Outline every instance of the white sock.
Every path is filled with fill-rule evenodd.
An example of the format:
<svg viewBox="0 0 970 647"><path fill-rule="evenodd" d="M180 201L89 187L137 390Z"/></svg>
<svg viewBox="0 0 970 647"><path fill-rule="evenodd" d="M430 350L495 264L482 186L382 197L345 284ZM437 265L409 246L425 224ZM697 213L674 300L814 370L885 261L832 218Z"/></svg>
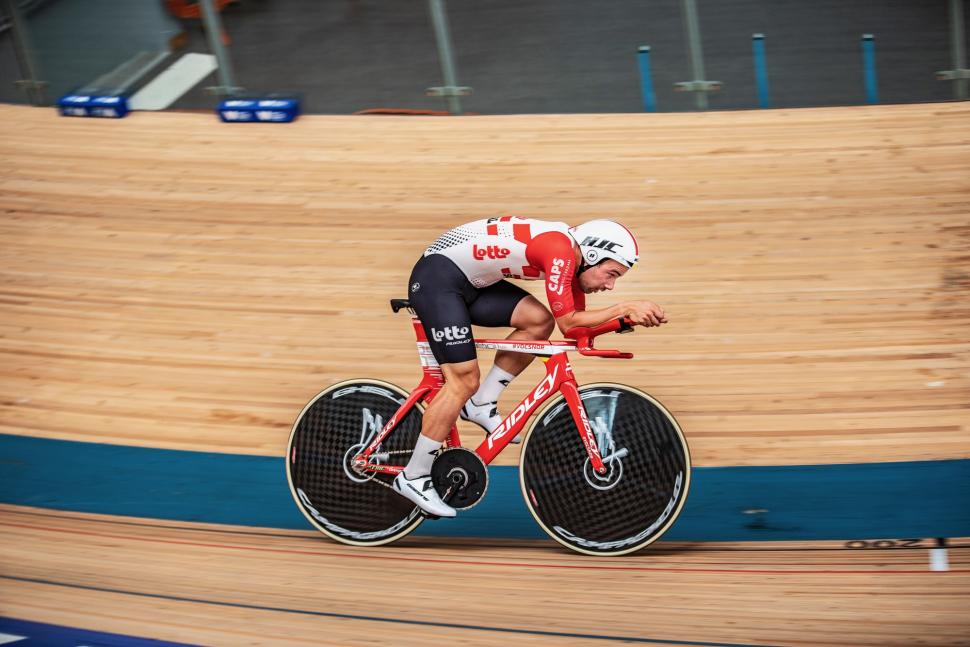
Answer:
<svg viewBox="0 0 970 647"><path fill-rule="evenodd" d="M474 403L480 405L492 402L497 402L501 393L516 376L509 373L494 364L492 368L481 384L479 389L471 398Z"/></svg>
<svg viewBox="0 0 970 647"><path fill-rule="evenodd" d="M422 434L420 434L411 457L404 471L405 478L409 479L413 479L429 475L431 472L431 466L443 442L434 440Z"/></svg>

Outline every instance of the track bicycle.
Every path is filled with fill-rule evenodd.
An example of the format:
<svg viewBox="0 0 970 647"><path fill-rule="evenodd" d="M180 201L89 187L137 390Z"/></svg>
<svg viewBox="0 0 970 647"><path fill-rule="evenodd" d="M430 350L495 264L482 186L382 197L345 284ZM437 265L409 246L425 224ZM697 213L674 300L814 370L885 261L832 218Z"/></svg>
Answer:
<svg viewBox="0 0 970 647"><path fill-rule="evenodd" d="M521 446L519 479L526 506L541 528L553 539L572 550L591 555L620 555L636 551L657 540L675 521L683 507L690 485L690 454L684 435L675 418L655 399L634 387L606 382L578 386L566 353L617 359L632 359L632 353L594 348L595 337L611 332L624 333L634 330L630 320L619 318L591 328L567 330L565 341L474 340L477 348L536 354L544 363L546 375L475 450L463 447L455 424L432 466L433 484L443 501L460 511L473 507L484 497L488 484L487 467L532 419ZM409 393L381 379L345 380L323 390L306 405L293 425L287 449L286 472L290 489L300 510L316 529L344 544L376 546L403 538L430 516L391 488L392 479L404 469L420 433L423 412L444 384L443 374L431 351L423 326L405 299L391 299L392 311L410 311L423 373L422 381Z"/></svg>

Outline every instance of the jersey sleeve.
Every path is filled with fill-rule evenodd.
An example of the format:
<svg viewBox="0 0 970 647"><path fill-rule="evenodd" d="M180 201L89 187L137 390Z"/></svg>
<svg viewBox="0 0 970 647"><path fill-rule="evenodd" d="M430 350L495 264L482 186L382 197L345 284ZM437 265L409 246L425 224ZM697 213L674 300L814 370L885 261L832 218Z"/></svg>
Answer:
<svg viewBox="0 0 970 647"><path fill-rule="evenodd" d="M574 309L574 311L586 311L585 294L581 288L579 281L574 277L572 281L572 294ZM555 316L561 316L560 314Z"/></svg>
<svg viewBox="0 0 970 647"><path fill-rule="evenodd" d="M566 234L556 231L543 233L530 241L526 249L526 259L532 267L545 273L545 286L547 299L553 314L557 318L578 310L585 310L585 297L574 277L575 271L575 261L572 243Z"/></svg>

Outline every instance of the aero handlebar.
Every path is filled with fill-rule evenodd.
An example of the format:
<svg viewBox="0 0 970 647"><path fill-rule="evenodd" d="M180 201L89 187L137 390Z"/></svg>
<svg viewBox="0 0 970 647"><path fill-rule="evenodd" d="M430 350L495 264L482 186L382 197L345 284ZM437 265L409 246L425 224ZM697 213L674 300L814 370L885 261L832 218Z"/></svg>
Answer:
<svg viewBox="0 0 970 647"><path fill-rule="evenodd" d="M564 337L576 342L577 350L581 355L614 358L629 359L633 357L633 353L623 352L616 350L602 350L593 348L593 339L600 335L612 332L622 333L631 332L634 326L633 321L623 316L622 318L613 319L594 327L574 327L565 332Z"/></svg>

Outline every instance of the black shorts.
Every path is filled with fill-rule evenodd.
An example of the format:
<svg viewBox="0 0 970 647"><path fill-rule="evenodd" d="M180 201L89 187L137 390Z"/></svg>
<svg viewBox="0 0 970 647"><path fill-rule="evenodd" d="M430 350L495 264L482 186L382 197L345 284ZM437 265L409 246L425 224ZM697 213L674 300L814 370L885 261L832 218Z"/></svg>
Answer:
<svg viewBox="0 0 970 647"><path fill-rule="evenodd" d="M422 322L432 351L439 364L454 363L476 359L477 355L473 340L472 324L489 327L510 327L513 311L521 299L530 295L527 291L504 280L481 289L473 286L461 270L446 255L432 254L419 259L411 273L408 286L409 302Z"/></svg>

